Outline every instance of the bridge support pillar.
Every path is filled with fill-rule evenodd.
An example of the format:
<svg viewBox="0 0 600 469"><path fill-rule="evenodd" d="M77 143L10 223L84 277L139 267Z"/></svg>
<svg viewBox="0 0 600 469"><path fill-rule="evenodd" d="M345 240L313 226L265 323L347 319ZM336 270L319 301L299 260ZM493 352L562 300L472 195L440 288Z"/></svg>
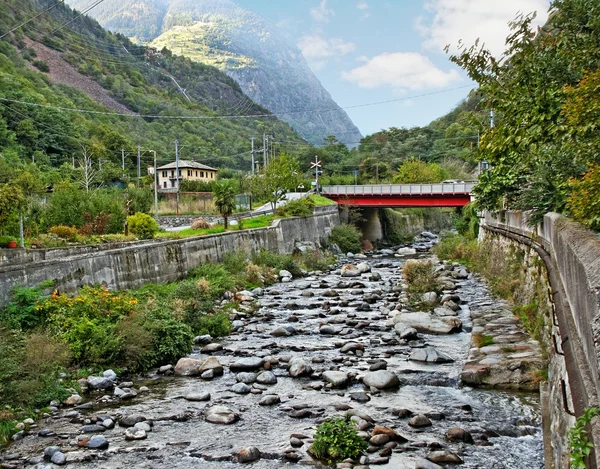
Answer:
<svg viewBox="0 0 600 469"><path fill-rule="evenodd" d="M362 208L361 210L363 221L360 226L363 233L363 239L367 239L372 242L381 241L384 237L382 225L379 216L379 208Z"/></svg>

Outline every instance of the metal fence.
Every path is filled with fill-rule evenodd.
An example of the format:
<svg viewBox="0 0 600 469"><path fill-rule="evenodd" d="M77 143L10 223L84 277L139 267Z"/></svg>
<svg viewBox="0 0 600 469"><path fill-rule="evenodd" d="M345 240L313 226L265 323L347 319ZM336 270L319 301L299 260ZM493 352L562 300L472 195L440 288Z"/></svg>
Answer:
<svg viewBox="0 0 600 469"><path fill-rule="evenodd" d="M321 192L323 195L342 196L366 196L379 195L383 196L400 195L414 196L443 195L470 194L476 183L471 182L459 183L417 184L392 184L370 185L343 185L323 186Z"/></svg>

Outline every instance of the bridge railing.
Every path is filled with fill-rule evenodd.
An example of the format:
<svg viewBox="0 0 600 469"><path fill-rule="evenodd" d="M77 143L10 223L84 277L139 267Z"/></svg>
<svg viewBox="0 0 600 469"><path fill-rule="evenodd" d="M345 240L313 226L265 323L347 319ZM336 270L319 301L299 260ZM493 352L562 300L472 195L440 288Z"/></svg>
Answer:
<svg viewBox="0 0 600 469"><path fill-rule="evenodd" d="M323 186L321 190L322 194L336 196L368 196L379 195L383 196L404 195L422 196L435 195L445 195L470 194L476 183L471 182L465 183L411 184L390 184L368 185L341 185Z"/></svg>

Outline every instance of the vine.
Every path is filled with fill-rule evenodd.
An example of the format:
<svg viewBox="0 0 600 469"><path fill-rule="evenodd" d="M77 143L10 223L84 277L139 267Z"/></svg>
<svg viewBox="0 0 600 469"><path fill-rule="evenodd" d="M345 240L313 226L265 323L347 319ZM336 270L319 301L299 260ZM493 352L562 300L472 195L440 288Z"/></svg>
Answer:
<svg viewBox="0 0 600 469"><path fill-rule="evenodd" d="M585 459L591 452L594 447L593 443L589 439L588 434L585 428L594 418L600 415L600 407L590 407L585 410L583 415L578 418L574 426L568 432L570 456L572 468L585 468Z"/></svg>

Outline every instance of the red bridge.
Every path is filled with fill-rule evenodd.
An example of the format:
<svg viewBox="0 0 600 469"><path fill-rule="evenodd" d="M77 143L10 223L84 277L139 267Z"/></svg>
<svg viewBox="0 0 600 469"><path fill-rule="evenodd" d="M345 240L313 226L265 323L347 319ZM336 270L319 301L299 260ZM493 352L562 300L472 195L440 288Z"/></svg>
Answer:
<svg viewBox="0 0 600 469"><path fill-rule="evenodd" d="M414 184L359 185L345 185L323 186L321 191L323 195L341 204L366 207L461 207L467 205L471 200L471 192L476 183L469 182L465 183Z"/></svg>

